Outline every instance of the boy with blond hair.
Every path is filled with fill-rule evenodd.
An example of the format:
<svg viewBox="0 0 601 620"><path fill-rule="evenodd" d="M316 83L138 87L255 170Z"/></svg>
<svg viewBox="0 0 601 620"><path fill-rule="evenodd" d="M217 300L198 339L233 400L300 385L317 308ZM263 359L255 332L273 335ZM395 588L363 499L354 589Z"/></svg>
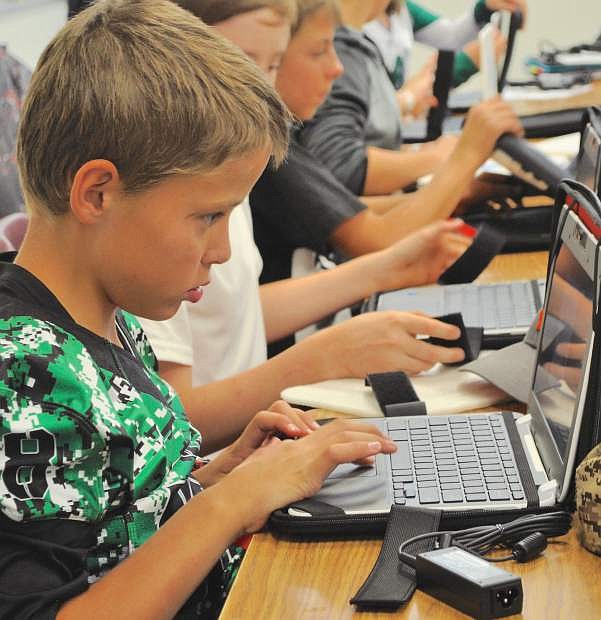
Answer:
<svg viewBox="0 0 601 620"><path fill-rule="evenodd" d="M196 301L213 265L229 258L228 221L232 208L242 200L272 155L277 162L285 155L289 116L276 94L246 57L183 10L164 0L102 0L70 21L44 51L33 76L20 125L17 156L30 222L28 234L13 263L0 263L0 616L14 618L126 618L217 617L235 567L237 551L223 553L240 534L260 528L272 509L313 494L336 464L349 461L369 462L377 452L393 452L395 446L370 426L341 421L312 432L294 424L304 416L281 403L256 415L240 438L210 463L199 467L200 434L190 425L173 390L154 373L150 350L131 312L154 320L172 317L183 300ZM295 442L275 440L274 433L303 438Z"/></svg>
<svg viewBox="0 0 601 620"><path fill-rule="evenodd" d="M435 280L443 269L463 251L468 241L456 232L461 222L440 223L386 250L311 277L287 279L259 288L258 281L263 265L254 242L248 200L234 209L230 219L231 258L226 264L215 266L201 303L183 305L172 319L163 322L141 321L158 359L160 374L176 389L193 424L205 431L204 450L218 449L241 432L255 411L269 405L287 386L343 377L363 377L370 372L400 370L415 373L428 368L437 361L450 362L462 359L461 349L436 347L416 338L415 334L435 331L449 338L456 336L453 327L422 315L396 312L365 315L322 330L266 361L266 343L287 335L381 289L397 288L411 282L421 284ZM281 0L237 0L225 3L212 0L179 0L179 4L210 25L249 55L273 83L295 19L296 2Z"/></svg>

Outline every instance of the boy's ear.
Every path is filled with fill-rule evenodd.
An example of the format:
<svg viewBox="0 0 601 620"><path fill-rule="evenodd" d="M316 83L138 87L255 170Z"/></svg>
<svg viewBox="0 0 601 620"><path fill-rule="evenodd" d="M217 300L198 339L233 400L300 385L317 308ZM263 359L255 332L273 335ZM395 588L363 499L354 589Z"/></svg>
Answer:
<svg viewBox="0 0 601 620"><path fill-rule="evenodd" d="M70 192L70 208L73 214L82 224L94 224L106 211L111 202L113 196L121 191L121 184L119 174L115 165L111 161L99 159L86 162L79 168L74 176Z"/></svg>

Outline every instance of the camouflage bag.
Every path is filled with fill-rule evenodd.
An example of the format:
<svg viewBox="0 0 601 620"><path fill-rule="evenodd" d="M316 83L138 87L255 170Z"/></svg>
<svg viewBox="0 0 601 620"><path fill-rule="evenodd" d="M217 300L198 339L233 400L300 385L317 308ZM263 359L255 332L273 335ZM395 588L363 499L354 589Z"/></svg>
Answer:
<svg viewBox="0 0 601 620"><path fill-rule="evenodd" d="M576 498L578 522L578 534L580 542L586 549L601 556L601 443L588 454L576 470Z"/></svg>

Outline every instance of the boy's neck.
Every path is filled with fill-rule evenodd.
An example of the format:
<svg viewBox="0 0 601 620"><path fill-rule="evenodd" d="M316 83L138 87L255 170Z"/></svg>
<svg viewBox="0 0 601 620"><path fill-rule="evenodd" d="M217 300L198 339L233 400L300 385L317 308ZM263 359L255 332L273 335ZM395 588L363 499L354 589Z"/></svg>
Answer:
<svg viewBox="0 0 601 620"><path fill-rule="evenodd" d="M372 11L371 2L364 0L348 1L340 3L341 20L344 25L357 30L361 30L363 27L370 19Z"/></svg>
<svg viewBox="0 0 601 620"><path fill-rule="evenodd" d="M78 245L66 241L73 238L73 231L68 230L72 224L46 220L42 221L34 215L30 221L26 236L14 262L31 273L38 279L53 293L76 323L96 334L120 346L115 324L116 307L111 304L94 277L93 272L82 258L86 254L78 249Z"/></svg>

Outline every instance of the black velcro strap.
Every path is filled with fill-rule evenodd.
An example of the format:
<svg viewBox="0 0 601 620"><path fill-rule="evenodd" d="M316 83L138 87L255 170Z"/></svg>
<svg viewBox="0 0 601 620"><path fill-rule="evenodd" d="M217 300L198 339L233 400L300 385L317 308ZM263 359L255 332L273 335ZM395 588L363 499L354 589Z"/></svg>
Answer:
<svg viewBox="0 0 601 620"><path fill-rule="evenodd" d="M365 381L366 385L371 386L373 392L384 415L387 417L403 415L422 415L427 414L425 404L419 398L406 374L400 371L368 374ZM396 406L401 404L401 408Z"/></svg>
<svg viewBox="0 0 601 620"><path fill-rule="evenodd" d="M415 508L393 505L391 510L383 543L377 561L367 579L349 602L365 609L395 609L411 598L416 587L415 570L399 561L398 552L400 544L408 539L421 534L438 531L442 511ZM417 543L409 549L412 554L433 548L434 540L428 539Z"/></svg>
<svg viewBox="0 0 601 620"><path fill-rule="evenodd" d="M483 224L479 229L472 243L464 253L441 275L438 281L441 284L455 284L472 282L486 267L495 256L499 253L506 241L506 237L501 233L490 226Z"/></svg>
<svg viewBox="0 0 601 620"><path fill-rule="evenodd" d="M346 513L342 508L313 498L308 498L293 503L288 506L288 508L295 508L305 512L310 516L317 517L329 517L344 516Z"/></svg>
<svg viewBox="0 0 601 620"><path fill-rule="evenodd" d="M477 359L481 349L484 329L480 327L466 327L463 320L461 313L453 313L435 318L439 321L457 326L461 332L459 338L455 340L450 340L434 337L427 338L429 343L449 348L458 347L464 350L465 358L458 364L463 364Z"/></svg>

